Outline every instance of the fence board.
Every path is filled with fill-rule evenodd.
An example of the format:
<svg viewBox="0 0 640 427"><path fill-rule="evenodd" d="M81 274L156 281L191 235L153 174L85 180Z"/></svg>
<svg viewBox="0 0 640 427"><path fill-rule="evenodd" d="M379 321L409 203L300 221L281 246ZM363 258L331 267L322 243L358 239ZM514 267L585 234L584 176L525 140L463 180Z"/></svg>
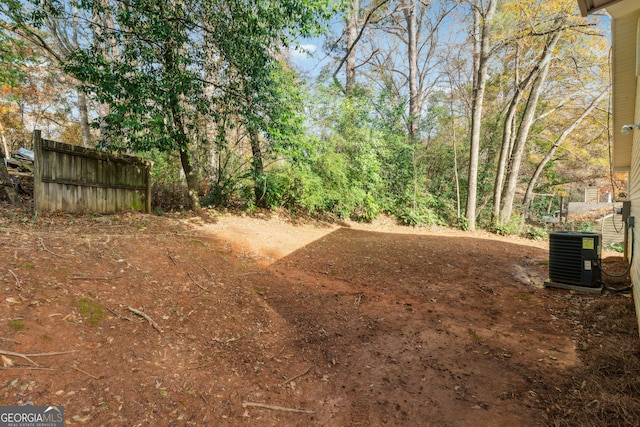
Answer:
<svg viewBox="0 0 640 427"><path fill-rule="evenodd" d="M60 210L71 212L87 212L110 213L129 210L134 210L150 212L151 185L150 180L150 165L145 160L130 156L116 156L95 150L42 139L40 131L35 130L34 137L35 171L34 176L34 208L36 212Z"/></svg>
<svg viewBox="0 0 640 427"><path fill-rule="evenodd" d="M597 221L601 223L602 245L605 247L615 243L622 243L624 240L625 225L621 214L610 214Z"/></svg>

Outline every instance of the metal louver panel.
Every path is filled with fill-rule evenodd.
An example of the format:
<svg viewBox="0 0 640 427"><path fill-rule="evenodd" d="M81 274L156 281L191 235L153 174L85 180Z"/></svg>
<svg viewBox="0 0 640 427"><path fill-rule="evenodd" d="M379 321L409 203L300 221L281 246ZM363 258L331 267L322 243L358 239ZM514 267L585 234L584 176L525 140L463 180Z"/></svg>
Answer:
<svg viewBox="0 0 640 427"><path fill-rule="evenodd" d="M557 232L549 234L549 276L551 281L571 285L593 287L599 286L600 276L600 235L595 233L582 233Z"/></svg>

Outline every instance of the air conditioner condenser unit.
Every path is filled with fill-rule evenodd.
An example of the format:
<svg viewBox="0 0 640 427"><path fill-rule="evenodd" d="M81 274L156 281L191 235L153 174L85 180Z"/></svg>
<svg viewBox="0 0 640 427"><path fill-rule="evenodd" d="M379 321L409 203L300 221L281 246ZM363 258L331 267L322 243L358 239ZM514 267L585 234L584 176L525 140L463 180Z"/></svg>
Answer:
<svg viewBox="0 0 640 427"><path fill-rule="evenodd" d="M562 232L551 232L549 236L549 279L545 282L545 286L573 290L590 293L601 293L603 288L601 278L601 243L602 239L600 233Z"/></svg>

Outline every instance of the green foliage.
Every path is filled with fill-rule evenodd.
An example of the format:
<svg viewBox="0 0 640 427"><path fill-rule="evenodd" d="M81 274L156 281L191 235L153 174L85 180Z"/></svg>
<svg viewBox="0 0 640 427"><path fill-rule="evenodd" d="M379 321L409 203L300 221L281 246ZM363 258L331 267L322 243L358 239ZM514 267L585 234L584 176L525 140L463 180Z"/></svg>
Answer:
<svg viewBox="0 0 640 427"><path fill-rule="evenodd" d="M92 326L96 326L100 323L104 316L104 309L102 305L98 303L87 298L80 298L76 303L79 311L85 322Z"/></svg>
<svg viewBox="0 0 640 427"><path fill-rule="evenodd" d="M286 146L280 152L287 160L286 164L273 167L266 170L263 184L265 201L268 206L281 206L296 210L301 210L314 214L326 214L335 215L341 218L352 218L359 221L371 221L380 214L380 208L377 202L381 188L381 153L383 146L382 134L372 125L365 100L356 98L340 99L335 97L330 93L324 93L330 106L321 113L324 121L331 124L326 135L319 139L311 138Z"/></svg>
<svg viewBox="0 0 640 427"><path fill-rule="evenodd" d="M23 42L9 35L0 27L0 87L6 85L10 87L17 87L23 82L26 75L22 67L24 63L28 60L30 56L28 50Z"/></svg>
<svg viewBox="0 0 640 427"><path fill-rule="evenodd" d="M292 73L284 72L278 54L298 36L318 35L338 7L332 0L296 1L205 2L198 0L186 0L181 2L140 0L122 1L89 0L75 3L72 13L59 0L29 0L22 2L11 0L6 12L16 27L31 34L55 17L77 12L84 32L92 37L88 42L65 48L72 50L58 58L65 72L81 82L81 89L110 109L107 115L99 115L93 125L100 130L102 148L114 151L154 151L178 153L194 207L198 208L199 170L192 157L205 144L217 148L216 132L227 140L226 130L241 128L252 137L254 192L256 196L263 171L263 156L259 140L284 148L300 130L302 120L297 108L300 103ZM223 169L214 181L219 190L216 198L229 197L228 178L238 179L243 174ZM212 124L221 129L212 130Z"/></svg>
<svg viewBox="0 0 640 427"><path fill-rule="evenodd" d="M9 328L14 332L19 332L23 330L25 326L24 324L24 320L22 319L13 319L8 322L8 323Z"/></svg>
<svg viewBox="0 0 640 427"><path fill-rule="evenodd" d="M605 249L608 250L617 252L622 253L624 252L624 244L623 242L619 242L617 243L613 243L607 246Z"/></svg>
<svg viewBox="0 0 640 427"><path fill-rule="evenodd" d="M576 229L581 232L589 233L597 231L596 230L596 224L590 221L586 221L584 222L580 222L575 224Z"/></svg>
<svg viewBox="0 0 640 427"><path fill-rule="evenodd" d="M405 224L413 226L443 225L441 219L435 214L433 210L426 207L418 207L416 208L408 208L396 212L396 216Z"/></svg>
<svg viewBox="0 0 640 427"><path fill-rule="evenodd" d="M542 227L529 227L521 234L525 237L532 240L542 240L548 237L548 233L546 229Z"/></svg>
<svg viewBox="0 0 640 427"><path fill-rule="evenodd" d="M541 196L539 197L534 197L530 204L529 213L535 217L539 219L546 215L553 215L555 212L560 210L560 196ZM544 187L537 190L543 192L548 190Z"/></svg>
<svg viewBox="0 0 640 427"><path fill-rule="evenodd" d="M522 224L523 224L521 215L515 215L514 213L508 223L503 225L498 225L494 226L492 231L497 234L504 236L511 235L516 235L520 234L522 228Z"/></svg>

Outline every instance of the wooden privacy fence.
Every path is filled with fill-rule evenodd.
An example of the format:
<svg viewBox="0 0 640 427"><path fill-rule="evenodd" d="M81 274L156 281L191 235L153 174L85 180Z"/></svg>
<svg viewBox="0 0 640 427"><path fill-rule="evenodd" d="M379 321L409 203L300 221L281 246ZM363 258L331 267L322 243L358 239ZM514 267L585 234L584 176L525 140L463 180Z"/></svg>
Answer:
<svg viewBox="0 0 640 427"><path fill-rule="evenodd" d="M95 150L42 139L40 130L35 130L34 135L34 155L35 159L34 182L34 208L36 212L51 211L111 213L129 210L151 212L151 190L150 165L147 161L131 156L116 156Z"/></svg>

